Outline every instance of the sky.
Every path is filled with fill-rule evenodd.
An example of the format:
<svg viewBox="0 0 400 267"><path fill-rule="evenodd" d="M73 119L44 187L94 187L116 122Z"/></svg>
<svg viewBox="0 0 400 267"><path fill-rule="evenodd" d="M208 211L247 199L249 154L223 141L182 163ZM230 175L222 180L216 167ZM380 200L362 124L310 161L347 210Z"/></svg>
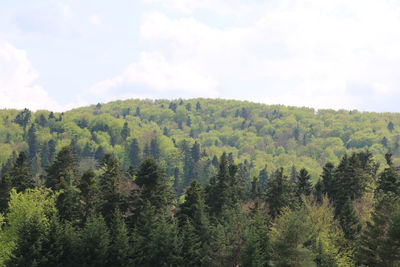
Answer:
<svg viewBox="0 0 400 267"><path fill-rule="evenodd" d="M202 97L247 100L262 103L337 109L353 109L382 112L400 112L400 0L164 0L120 0L116 1L96 0L0 0L0 108L24 108L62 111L81 106L131 98L169 99Z"/></svg>

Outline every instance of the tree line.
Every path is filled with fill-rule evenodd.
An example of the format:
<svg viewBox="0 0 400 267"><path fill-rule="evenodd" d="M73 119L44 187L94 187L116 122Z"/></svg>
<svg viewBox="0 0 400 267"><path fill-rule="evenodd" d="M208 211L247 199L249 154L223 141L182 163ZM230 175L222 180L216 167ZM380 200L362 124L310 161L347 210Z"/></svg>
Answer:
<svg viewBox="0 0 400 267"><path fill-rule="evenodd" d="M391 153L386 153L386 166L382 169L369 151L345 154L337 165L326 163L318 181L313 184L309 172L304 168L298 171L293 167L288 176L282 167L271 172L265 167L249 179L246 175L252 172L252 167L237 163L232 153L224 153L211 161L216 170L209 180L196 179L198 173L185 180L180 179L179 175L169 176L157 157L153 146L149 144L149 155L126 169L118 158L111 154L105 153L97 167L84 170L72 144L60 149L39 177L34 177L28 150L10 158L1 171L0 196L0 265L7 266L400 266L400 180L399 167L394 164ZM189 146L186 165L190 166L199 160L201 153L198 145ZM187 167L188 172L197 169Z"/></svg>

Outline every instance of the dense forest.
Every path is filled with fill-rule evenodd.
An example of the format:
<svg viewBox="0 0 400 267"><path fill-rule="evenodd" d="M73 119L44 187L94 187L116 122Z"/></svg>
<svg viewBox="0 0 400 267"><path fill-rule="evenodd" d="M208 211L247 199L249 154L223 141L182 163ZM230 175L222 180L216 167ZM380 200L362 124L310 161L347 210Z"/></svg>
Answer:
<svg viewBox="0 0 400 267"><path fill-rule="evenodd" d="M400 114L323 110L266 105L240 101L195 99L191 100L129 100L97 105L60 113L46 111L0 110L0 266L400 266L400 171L398 160L400 156Z"/></svg>

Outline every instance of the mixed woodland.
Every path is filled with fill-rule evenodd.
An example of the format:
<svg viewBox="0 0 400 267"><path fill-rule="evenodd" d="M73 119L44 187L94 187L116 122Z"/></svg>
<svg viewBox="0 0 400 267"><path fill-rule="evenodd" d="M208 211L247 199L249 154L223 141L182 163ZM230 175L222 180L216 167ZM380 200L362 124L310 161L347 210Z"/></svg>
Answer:
<svg viewBox="0 0 400 267"><path fill-rule="evenodd" d="M0 266L400 266L400 114L351 111L317 110L220 99L126 100L80 108L63 113L23 110L0 110Z"/></svg>

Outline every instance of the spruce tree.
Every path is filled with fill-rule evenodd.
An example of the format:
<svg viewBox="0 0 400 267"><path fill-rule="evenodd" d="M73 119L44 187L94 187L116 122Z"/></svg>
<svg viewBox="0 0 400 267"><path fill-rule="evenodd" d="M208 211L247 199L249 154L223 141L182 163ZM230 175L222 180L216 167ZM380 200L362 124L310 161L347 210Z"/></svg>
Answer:
<svg viewBox="0 0 400 267"><path fill-rule="evenodd" d="M126 140L130 135L130 129L127 122L125 122L121 131L121 137L122 137L125 142Z"/></svg>
<svg viewBox="0 0 400 267"><path fill-rule="evenodd" d="M24 152L20 152L12 168L9 173L9 174L11 178L11 186L13 187L19 192L23 191L28 188L33 188L35 183L33 179L31 171L28 165L27 158Z"/></svg>
<svg viewBox="0 0 400 267"><path fill-rule="evenodd" d="M359 219L356 214L352 203L350 197L344 204L339 214L339 221L343 231L344 235L348 240L352 240L353 241L357 239L361 229L361 225Z"/></svg>
<svg viewBox="0 0 400 267"><path fill-rule="evenodd" d="M35 124L32 124L28 132L27 138L28 148L28 160L32 165L36 156L39 151L39 145L38 143L36 131L37 131L36 126Z"/></svg>
<svg viewBox="0 0 400 267"><path fill-rule="evenodd" d="M108 253L110 242L110 234L107 228L106 224L104 220L101 216L96 217L91 217L87 222L80 235L80 244L79 263L81 266L94 267L109 266L107 262L109 254Z"/></svg>
<svg viewBox="0 0 400 267"><path fill-rule="evenodd" d="M99 187L101 199L100 209L103 216L107 223L109 223L112 216L112 212L117 209L122 210L124 209L123 205L123 197L118 188L118 184L125 178L122 171L120 167L120 162L111 154L106 154L103 160L100 165L102 172L99 178Z"/></svg>
<svg viewBox="0 0 400 267"><path fill-rule="evenodd" d="M391 192L395 194L400 194L400 178L399 169L393 166L392 158L392 154L388 153L385 155L388 166L388 168L385 168L383 172L380 175L378 179L377 184L378 185L377 190L387 193L387 192Z"/></svg>
<svg viewBox="0 0 400 267"><path fill-rule="evenodd" d="M302 195L303 195L307 196L311 194L312 190L312 185L310 181L311 178L307 170L303 168L304 169L301 169L297 177L296 190L296 192L299 197Z"/></svg>
<svg viewBox="0 0 400 267"><path fill-rule="evenodd" d="M138 141L136 138L132 140L129 146L129 152L128 154L130 166L131 166L135 169L137 169L139 167L141 159L140 158L140 150Z"/></svg>
<svg viewBox="0 0 400 267"><path fill-rule="evenodd" d="M129 265L129 254L130 252L128 231L123 218L121 214L118 210L115 210L111 221L109 230L110 234L110 243L107 260L108 262L107 266L124 267Z"/></svg>
<svg viewBox="0 0 400 267"><path fill-rule="evenodd" d="M268 184L268 180L269 178L268 173L266 165L261 171L260 169L259 176L259 180L258 178L260 185L260 190L263 192L265 192L267 188Z"/></svg>
<svg viewBox="0 0 400 267"><path fill-rule="evenodd" d="M274 178L269 180L267 193L266 198L269 210L269 215L273 218L280 214L281 210L285 207L291 206L293 199L293 189L289 182L287 177L283 173L283 168L279 168L275 173Z"/></svg>
<svg viewBox="0 0 400 267"><path fill-rule="evenodd" d="M80 200L81 220L82 222L86 222L88 217L94 214L98 208L100 199L99 198L99 191L95 172L90 169L85 172L82 176L79 183L78 187L80 191L80 197L79 195Z"/></svg>
<svg viewBox="0 0 400 267"><path fill-rule="evenodd" d="M145 202L147 202L157 210L164 210L167 206L171 205L174 198L174 195L171 187L168 183L168 179L163 169L159 166L155 160L150 158L143 161L139 168L135 182L139 187L139 193L138 210L141 211Z"/></svg>

